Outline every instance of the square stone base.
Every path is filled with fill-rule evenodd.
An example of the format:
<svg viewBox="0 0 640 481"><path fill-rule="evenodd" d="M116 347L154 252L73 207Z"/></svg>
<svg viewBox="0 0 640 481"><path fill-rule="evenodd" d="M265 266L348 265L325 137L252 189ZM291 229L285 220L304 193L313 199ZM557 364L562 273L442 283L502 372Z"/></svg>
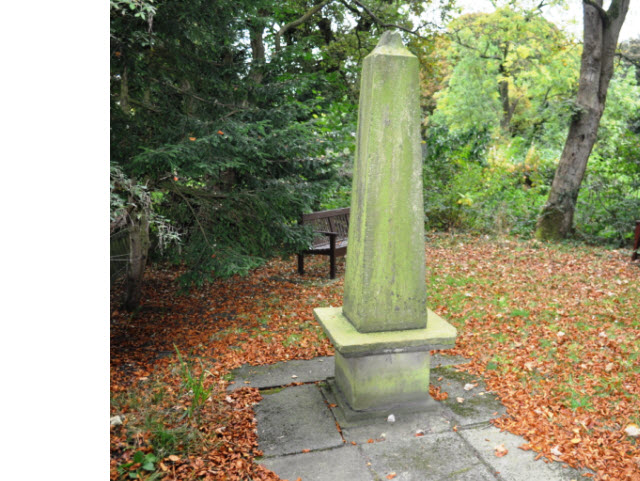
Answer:
<svg viewBox="0 0 640 481"><path fill-rule="evenodd" d="M356 357L344 357L340 352L336 351L335 356L335 381L338 388L343 395L350 408L357 411L370 410L379 410L403 406L408 408L425 406L428 400L430 356L430 351L390 353Z"/></svg>
<svg viewBox="0 0 640 481"><path fill-rule="evenodd" d="M335 385L339 392L338 401L346 402L345 410L376 413L389 409L410 410L426 409L430 405L429 388L430 350L443 349L454 347L457 332L455 328L431 311L427 311L427 327L423 329L413 329L367 333L358 332L343 314L341 308L319 308L314 310L315 317L320 322L335 348Z"/></svg>

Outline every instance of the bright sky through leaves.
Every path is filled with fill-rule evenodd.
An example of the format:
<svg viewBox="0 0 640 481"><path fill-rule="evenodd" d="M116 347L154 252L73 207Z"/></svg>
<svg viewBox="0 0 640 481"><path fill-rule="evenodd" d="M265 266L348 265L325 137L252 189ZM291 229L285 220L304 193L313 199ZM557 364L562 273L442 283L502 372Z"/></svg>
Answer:
<svg viewBox="0 0 640 481"><path fill-rule="evenodd" d="M561 6L545 7L544 12L545 17L557 25L576 36L577 39L582 39L582 1L576 0L568 0L565 7ZM620 42L640 36L640 3L631 1L626 18L620 33L619 40ZM458 4L462 9L463 13L481 12L488 13L493 12L495 9L489 0L458 0ZM609 7L610 2L604 2L605 9Z"/></svg>

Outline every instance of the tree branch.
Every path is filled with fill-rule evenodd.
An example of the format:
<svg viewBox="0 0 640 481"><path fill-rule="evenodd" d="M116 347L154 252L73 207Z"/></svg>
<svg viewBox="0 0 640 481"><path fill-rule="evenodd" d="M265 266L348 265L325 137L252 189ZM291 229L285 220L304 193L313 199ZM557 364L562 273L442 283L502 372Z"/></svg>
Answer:
<svg viewBox="0 0 640 481"><path fill-rule="evenodd" d="M617 51L615 55L620 58L639 68L640 68L640 58L630 56L624 52L620 51Z"/></svg>
<svg viewBox="0 0 640 481"><path fill-rule="evenodd" d="M352 0L354 4L355 4L362 8L371 18L375 23L382 27L387 28L395 28L406 32L416 36L419 38L423 39L427 38L417 33L418 29L412 30L407 28L400 25L389 23L384 22L380 19L364 4L357 0Z"/></svg>
<svg viewBox="0 0 640 481"><path fill-rule="evenodd" d="M495 60L502 61L503 59L495 55L489 55L480 51L480 49L472 45L467 44L460 39L459 32L462 29L452 32L450 35L454 42L461 46L477 52L479 57L485 59ZM485 53L488 49L488 45L485 49Z"/></svg>
<svg viewBox="0 0 640 481"><path fill-rule="evenodd" d="M275 35L275 44L276 52L279 52L281 49L281 40L282 35L291 29L305 22L312 16L319 11L325 6L334 0L323 0L322 2L308 10L307 12L297 19L284 25Z"/></svg>

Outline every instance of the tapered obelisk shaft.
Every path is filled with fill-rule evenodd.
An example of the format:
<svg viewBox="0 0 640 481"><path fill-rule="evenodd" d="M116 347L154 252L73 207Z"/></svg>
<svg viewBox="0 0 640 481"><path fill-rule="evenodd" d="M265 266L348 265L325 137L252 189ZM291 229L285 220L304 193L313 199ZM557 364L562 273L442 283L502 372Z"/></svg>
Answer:
<svg viewBox="0 0 640 481"><path fill-rule="evenodd" d="M373 332L424 328L426 324L426 295L424 239L424 211L422 191L418 60L403 44L399 33L385 32L374 51L364 59L361 83L356 152L349 235L349 248L346 265L343 313L359 332Z"/></svg>

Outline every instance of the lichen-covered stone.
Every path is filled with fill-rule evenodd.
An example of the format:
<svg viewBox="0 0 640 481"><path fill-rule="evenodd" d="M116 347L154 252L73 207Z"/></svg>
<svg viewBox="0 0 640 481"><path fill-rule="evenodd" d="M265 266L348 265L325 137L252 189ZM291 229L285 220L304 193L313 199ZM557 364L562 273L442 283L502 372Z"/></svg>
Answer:
<svg viewBox="0 0 640 481"><path fill-rule="evenodd" d="M438 349L454 348L457 331L454 327L432 311L426 308L423 317L429 320L427 327L420 329L385 331L366 333L359 332L344 316L342 308L329 308L314 308L314 316L321 325L337 351L347 357L353 357L394 352L427 351Z"/></svg>
<svg viewBox="0 0 640 481"><path fill-rule="evenodd" d="M386 32L373 52L365 58L361 83L356 151L349 237L349 252L346 263L344 303L344 314L359 332L370 332L425 328L427 320L425 314L426 302L423 201L422 194L418 59L403 46L400 34Z"/></svg>

